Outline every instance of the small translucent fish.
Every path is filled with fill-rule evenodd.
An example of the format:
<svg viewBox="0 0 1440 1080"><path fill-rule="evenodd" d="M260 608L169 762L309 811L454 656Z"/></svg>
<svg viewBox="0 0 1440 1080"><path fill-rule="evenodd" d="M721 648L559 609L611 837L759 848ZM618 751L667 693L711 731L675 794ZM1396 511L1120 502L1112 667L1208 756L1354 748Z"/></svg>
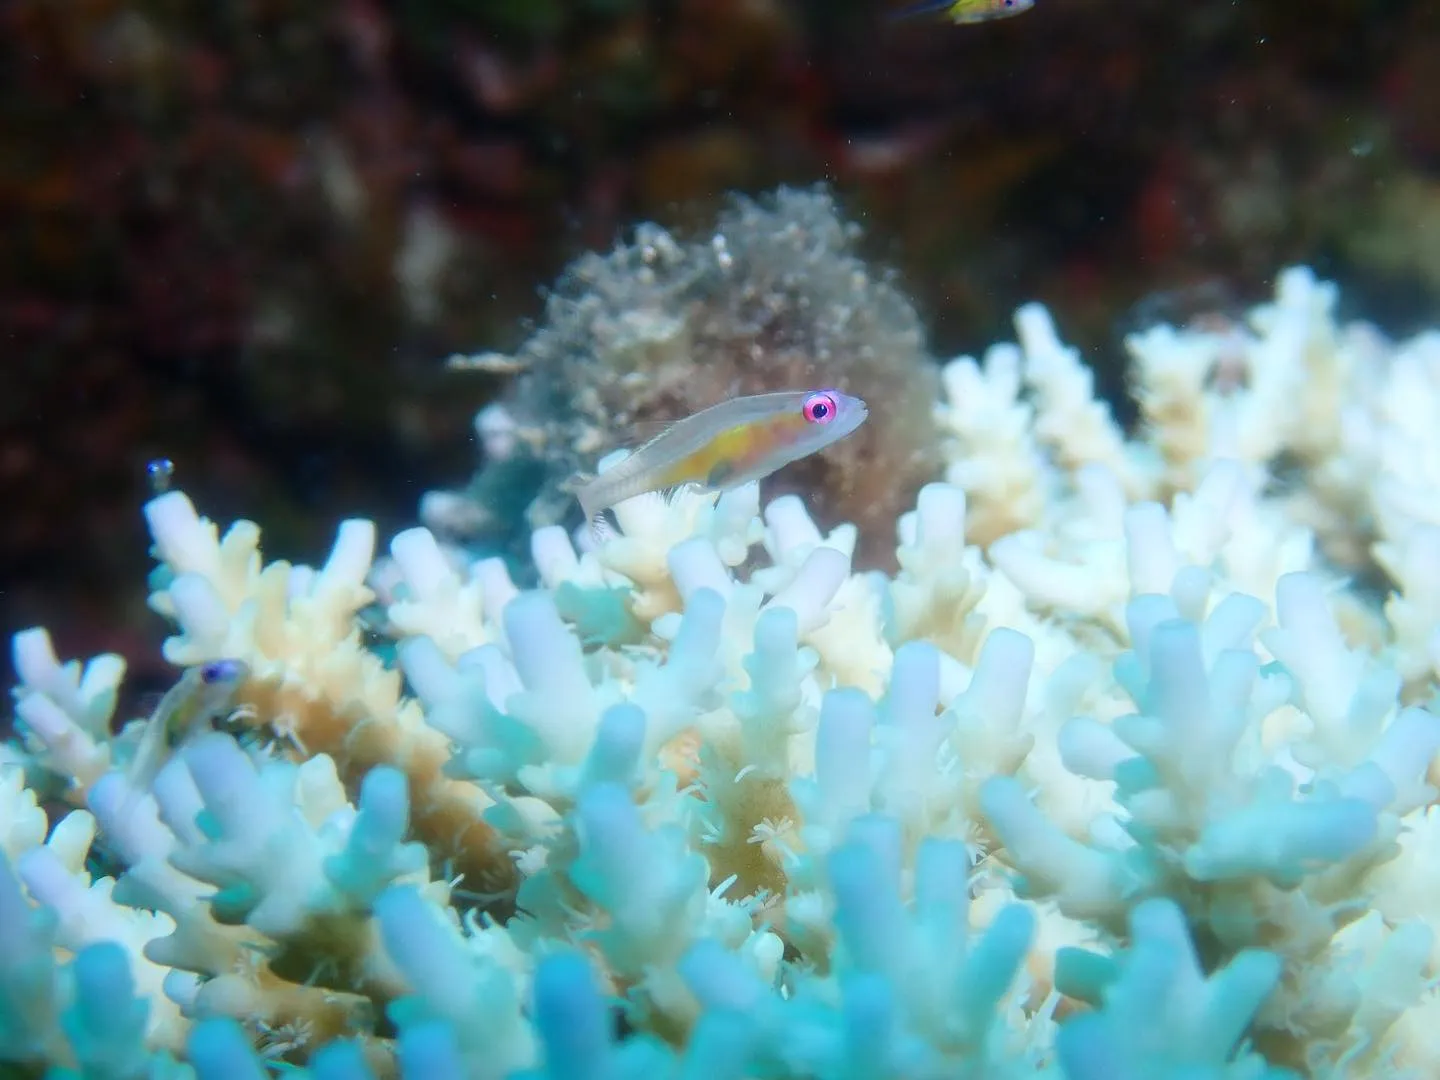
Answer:
<svg viewBox="0 0 1440 1080"><path fill-rule="evenodd" d="M249 676L250 670L246 662L236 659L220 659L186 669L175 685L165 693L148 720L126 774L131 799L138 799L149 789L159 771L177 748L233 710L237 691Z"/></svg>
<svg viewBox="0 0 1440 1080"><path fill-rule="evenodd" d="M673 423L610 469L579 486L576 493L582 509L597 536L604 534L604 512L623 500L645 493L692 487L704 491L723 492L771 474L790 463L825 448L856 430L868 416L865 402L832 389L773 393L731 399Z"/></svg>
<svg viewBox="0 0 1440 1080"><path fill-rule="evenodd" d="M149 483L153 494L158 495L162 494L169 489L174 473L174 462L167 458L156 458L147 463L146 470Z"/></svg>
<svg viewBox="0 0 1440 1080"><path fill-rule="evenodd" d="M954 24L973 24L1017 15L1032 8L1036 0L920 0L893 13L892 18L906 18L924 14L944 12Z"/></svg>

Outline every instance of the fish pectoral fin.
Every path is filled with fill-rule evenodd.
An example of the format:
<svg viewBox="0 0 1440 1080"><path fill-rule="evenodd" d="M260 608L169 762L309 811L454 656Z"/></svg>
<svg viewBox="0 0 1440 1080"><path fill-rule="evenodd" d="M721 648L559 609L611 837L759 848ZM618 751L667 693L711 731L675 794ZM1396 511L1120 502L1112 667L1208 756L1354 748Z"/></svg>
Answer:
<svg viewBox="0 0 1440 1080"><path fill-rule="evenodd" d="M702 493L707 490L707 485L696 481L687 481L678 484L672 485L659 489L658 493L667 506L672 505L675 499L683 493L689 492Z"/></svg>
<svg viewBox="0 0 1440 1080"><path fill-rule="evenodd" d="M730 461L722 461L715 464L708 473L705 482L705 487L718 490L724 488L733 481L737 474L734 463Z"/></svg>
<svg viewBox="0 0 1440 1080"><path fill-rule="evenodd" d="M602 544L609 539L620 535L610 523L606 515L606 511L602 509L601 511L591 516L589 520L590 535L597 545Z"/></svg>

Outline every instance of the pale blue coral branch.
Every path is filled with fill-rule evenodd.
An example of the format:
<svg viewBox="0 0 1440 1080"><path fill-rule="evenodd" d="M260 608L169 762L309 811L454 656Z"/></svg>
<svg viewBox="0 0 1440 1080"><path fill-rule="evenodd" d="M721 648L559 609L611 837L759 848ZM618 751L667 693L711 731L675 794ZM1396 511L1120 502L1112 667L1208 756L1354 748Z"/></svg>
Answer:
<svg viewBox="0 0 1440 1080"><path fill-rule="evenodd" d="M326 858L324 864L326 877L353 910L366 910L383 888L396 878L422 871L428 864L428 853L423 844L403 841L409 830L409 801L406 777L397 769L382 765L369 771L362 782L357 816L343 852Z"/></svg>
<svg viewBox="0 0 1440 1080"><path fill-rule="evenodd" d="M534 1022L543 1053L543 1075L550 1080L606 1080L613 1052L610 1017L606 1000L602 998L589 963L577 953L565 952L547 957L537 966L534 979Z"/></svg>
<svg viewBox="0 0 1440 1080"><path fill-rule="evenodd" d="M1137 703L1144 718L1162 723L1136 750L1182 769L1196 767L1213 768L1231 750L1222 737L1229 732L1219 731L1211 721L1212 700L1211 685L1203 664L1198 631L1193 624L1180 620L1167 620L1153 627L1146 641L1149 676L1145 694Z"/></svg>
<svg viewBox="0 0 1440 1080"><path fill-rule="evenodd" d="M1260 599L1240 593L1230 593L1218 602L1201 627L1202 647L1206 665L1212 665L1224 650L1240 650L1252 652L1256 632L1267 617L1267 607Z"/></svg>
<svg viewBox="0 0 1440 1080"><path fill-rule="evenodd" d="M612 706L603 713L596 730L595 740L586 758L579 784L580 791L602 784L615 784L629 789L637 779L641 763L641 755L647 740L647 714L634 704L626 702Z"/></svg>
<svg viewBox="0 0 1440 1080"><path fill-rule="evenodd" d="M457 1041L455 1028L449 1023L434 1019L409 1026L401 1032L398 1048L398 1057L402 1075L408 1080L468 1080L469 1075Z"/></svg>
<svg viewBox="0 0 1440 1080"><path fill-rule="evenodd" d="M375 1080L374 1074L365 1059L363 1049L359 1043L353 1040L338 1040L320 1047L311 1059L308 1070L312 1080Z"/></svg>
<svg viewBox="0 0 1440 1080"><path fill-rule="evenodd" d="M904 917L895 879L898 866L898 826L892 819L871 815L857 820L851 827L850 839L832 851L827 860L830 884L835 897L835 924L848 961L860 972L891 972L895 953L894 936Z"/></svg>
<svg viewBox="0 0 1440 1080"><path fill-rule="evenodd" d="M484 737L484 722L490 705L482 672L478 665L462 671L459 665L451 665L435 641L428 636L421 635L401 640L396 647L396 657L413 693L427 705L427 723L464 746L478 742Z"/></svg>
<svg viewBox="0 0 1440 1080"><path fill-rule="evenodd" d="M821 830L834 834L841 832L851 819L869 810L875 769L872 747L872 732L876 719L875 706L869 695L855 688L837 688L827 692L822 700L817 726L814 776L796 778L791 783L792 794L804 812L807 832Z"/></svg>
<svg viewBox="0 0 1440 1080"><path fill-rule="evenodd" d="M581 647L560 618L552 600L545 592L526 592L516 597L505 609L505 631L512 650L514 663L523 687L533 692L549 687L559 690L576 690L589 697L590 681L585 677Z"/></svg>
<svg viewBox="0 0 1440 1080"><path fill-rule="evenodd" d="M747 1014L760 1007L768 989L750 966L738 955L713 938L705 938L695 943L679 961L677 968L690 991L706 1009Z"/></svg>
<svg viewBox="0 0 1440 1080"><path fill-rule="evenodd" d="M722 683L724 670L719 654L727 604L722 594L711 588L698 588L686 598L684 611L663 663L646 669L637 680L632 700L645 714L647 721L646 751L652 753L694 721L698 713L714 706L719 697L717 689Z"/></svg>
<svg viewBox="0 0 1440 1080"><path fill-rule="evenodd" d="M570 880L585 897L609 914L608 927L595 933L609 962L620 972L639 973L647 964L662 965L677 961L695 930L694 921L701 914L707 894L708 867L703 857L690 850L683 831L669 824L653 832L647 830L628 790L614 784L601 784L582 792L575 811L575 829L581 852L569 869Z"/></svg>
<svg viewBox="0 0 1440 1080"><path fill-rule="evenodd" d="M962 842L929 837L919 843L915 859L914 904L917 919L939 918L944 932L949 933L965 926L969 903L969 858Z"/></svg>
<svg viewBox="0 0 1440 1080"><path fill-rule="evenodd" d="M1287 886L1308 871L1344 860L1362 850L1375 839L1377 827L1375 807L1365 800L1345 798L1309 799L1302 802L1273 800L1256 803L1208 823L1195 844L1184 855L1185 872L1200 882L1263 876Z"/></svg>
<svg viewBox="0 0 1440 1080"><path fill-rule="evenodd" d="M1000 911L969 952L956 987L954 1005L957 1018L964 1024L967 1034L978 1043L982 1033L993 1024L1001 998L1011 986L1025 959L1036 929L1036 919L1030 908L1017 904L1010 904Z"/></svg>
<svg viewBox="0 0 1440 1080"><path fill-rule="evenodd" d="M643 641L647 627L633 614L630 604L631 589L627 587L585 588L567 580L562 582L553 590L556 606L562 617L574 624L577 635L585 645L618 647Z"/></svg>
<svg viewBox="0 0 1440 1080"><path fill-rule="evenodd" d="M929 642L913 641L900 646L895 652L889 688L882 704L882 711L888 723L908 733L928 733L940 727L934 709L939 698L939 667L938 650Z"/></svg>
<svg viewBox="0 0 1440 1080"><path fill-rule="evenodd" d="M32 907L27 901L8 857L0 850L0 959L0 1059L16 1062L44 1060L51 1046L53 1018L60 1004L53 955L57 916L47 907Z"/></svg>
<svg viewBox="0 0 1440 1080"><path fill-rule="evenodd" d="M879 973L863 969L840 977L841 1006L840 1011L841 1055L821 1075L840 1080L860 1080L867 1077L885 1077L909 1073L912 1062L906 1061L901 1052L902 1032L894 990L890 979Z"/></svg>
<svg viewBox="0 0 1440 1080"><path fill-rule="evenodd" d="M547 749L540 731L504 711L503 705L523 689L515 672L496 645L488 644L469 650L452 666L436 643L428 637L420 636L401 641L397 647L397 660L417 695L427 706L427 723L451 738L455 745L447 773L502 784L514 782L523 768L544 763Z"/></svg>
<svg viewBox="0 0 1440 1080"><path fill-rule="evenodd" d="M1440 714L1414 706L1403 709L1385 730L1371 751L1368 762L1382 771L1393 793L1388 807L1397 814L1404 814L1432 802L1436 796L1436 788L1427 781L1429 764L1440 751Z"/></svg>
<svg viewBox="0 0 1440 1080"><path fill-rule="evenodd" d="M1119 737L1112 724L1103 723L1093 718L1080 716L1069 719L1060 729L1057 739L1059 755L1066 769L1076 775L1092 779L1110 781L1116 778L1118 768L1125 762L1137 759L1136 751Z"/></svg>
<svg viewBox="0 0 1440 1080"><path fill-rule="evenodd" d="M795 613L800 633L807 634L823 625L829 618L828 607L850 573L851 563L849 556L833 547L823 545L813 549L800 566L793 580L778 592L765 606L764 612L784 607Z"/></svg>
<svg viewBox="0 0 1440 1080"><path fill-rule="evenodd" d="M809 726L809 710L804 707L803 679L813 669L816 658L800 645L798 615L789 607L778 607L764 610L755 622L753 651L744 657L743 666L749 677L749 687L730 695L731 707L739 722L742 736L741 754L756 777L772 781L788 773L788 739Z"/></svg>
<svg viewBox="0 0 1440 1080"><path fill-rule="evenodd" d="M417 1047L440 1054L424 1033L432 1022L442 1021L451 1028L468 1075L479 1080L498 1080L528 1060L533 1051L533 1032L522 1018L519 992L511 973L473 948L457 928L412 885L393 885L380 894L373 905L385 951L410 987L411 995L392 1002L386 1011L404 1036L413 1030L422 1029Z"/></svg>
<svg viewBox="0 0 1440 1080"><path fill-rule="evenodd" d="M1062 910L1081 918L1104 918L1112 915L1145 883L1137 868L1113 854L1092 848L1064 834L1031 803L1020 783L1010 777L990 777L981 787L981 809L1024 877L1023 889L1026 893L1055 894Z"/></svg>
<svg viewBox="0 0 1440 1080"><path fill-rule="evenodd" d="M60 1019L85 1080L123 1080L147 1076L150 1053L145 1043L149 1005L137 997L127 950L118 942L102 941L83 948L70 964L75 999Z"/></svg>
<svg viewBox="0 0 1440 1080"><path fill-rule="evenodd" d="M1028 636L1012 628L999 626L986 636L976 661L974 673L968 685L948 707L955 715L962 737L980 730L1001 732L1021 740L1028 685L1035 658L1035 645Z"/></svg>
<svg viewBox="0 0 1440 1080"><path fill-rule="evenodd" d="M697 536L682 541L670 549L666 556L666 564L677 591L687 605L695 593L704 588L713 591L728 601L734 590L734 582L711 541L707 537Z"/></svg>
<svg viewBox="0 0 1440 1080"><path fill-rule="evenodd" d="M195 1071L197 1080L269 1080L267 1072L253 1052L250 1041L237 1023L229 1018L212 1018L199 1021L191 1031L186 1043L188 1059Z"/></svg>
<svg viewBox="0 0 1440 1080"><path fill-rule="evenodd" d="M602 993L590 965L580 954L564 948L542 959L535 971L532 1015L539 1041L539 1060L535 1066L512 1075L511 1080L679 1080L693 1076L722 1080L743 1075L734 1071L735 1060L746 1058L745 1046L748 1024L715 1020L722 1014L703 1015L692 1033L684 1062L678 1064L674 1052L654 1038L639 1034L619 1042L614 1035L609 1001Z"/></svg>
<svg viewBox="0 0 1440 1080"><path fill-rule="evenodd" d="M294 791L296 767L288 762L268 761L261 771L230 736L210 732L189 743L183 756L205 806L199 820L208 842L176 849L170 861L183 872L219 887L210 903L231 919L242 919L268 935L283 936L302 927L311 909L321 909L328 890L323 874L320 845L313 831L306 827L295 808Z"/></svg>
<svg viewBox="0 0 1440 1080"><path fill-rule="evenodd" d="M874 790L875 808L893 815L913 830L927 826L926 814L934 799L939 753L948 733L948 719L935 715L940 699L940 677L939 650L926 641L909 641L895 651L889 687L879 710L880 721L874 729L879 771Z"/></svg>
<svg viewBox="0 0 1440 1080"><path fill-rule="evenodd" d="M464 990L473 982L471 958L461 944L456 930L442 922L439 912L426 902L417 888L410 886L393 886L376 897L374 911L385 947L417 997L434 1005L462 1000Z"/></svg>
<svg viewBox="0 0 1440 1080"><path fill-rule="evenodd" d="M1113 973L1104 977L1099 1010L1079 1015L1062 1024L1055 1043L1067 1080L1191 1080L1200 1076L1228 1080L1286 1080L1295 1074L1268 1066L1263 1059L1243 1050L1235 1057L1236 1046L1258 1008L1280 978L1279 958L1259 950L1243 951L1207 979L1200 970L1182 913L1170 899L1151 899L1138 904L1130 916L1131 944L1115 961L1103 965ZM1078 973L1084 966L1071 963L1068 969Z"/></svg>
<svg viewBox="0 0 1440 1080"><path fill-rule="evenodd" d="M692 1031L679 1068L675 1075L676 1080L742 1080L749 1076L754 1030L752 1023L738 1013L711 1010L701 1017Z"/></svg>

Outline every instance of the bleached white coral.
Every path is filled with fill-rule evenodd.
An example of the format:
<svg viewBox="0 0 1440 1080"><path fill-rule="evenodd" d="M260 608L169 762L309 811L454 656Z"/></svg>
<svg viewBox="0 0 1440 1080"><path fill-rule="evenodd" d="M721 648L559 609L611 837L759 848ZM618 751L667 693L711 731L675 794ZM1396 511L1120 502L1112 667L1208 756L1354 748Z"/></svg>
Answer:
<svg viewBox="0 0 1440 1080"><path fill-rule="evenodd" d="M135 806L109 729L120 670L112 659L61 666L41 631L17 638L18 712L31 759L0 766L0 1001L0 1058L81 1069L107 1039L124 1062L183 1055L201 1078L258 1074L257 1055L314 1075L534 1077L1138 1077L1430 1076L1440 1069L1436 1003L1436 646L1433 435L1414 399L1440 403L1429 339L1396 346L1332 321L1333 290L1296 270L1281 276L1276 301L1225 333L1160 329L1132 341L1144 428L1128 439L1094 397L1090 376L1038 305L1017 316L1018 341L947 369L940 419L957 458L896 524L898 574L856 573L854 528L821 529L794 496L762 505L754 485L713 498L643 496L615 508L623 535L587 548L552 526L531 536L538 587L520 590L496 560L466 567L422 528L397 536L377 598L372 525L347 521L320 570L261 560L256 527L241 521L222 534L176 492L147 507L161 567L150 603L177 624L165 655L185 665L232 657L250 668L226 730L187 736ZM85 805L49 830L26 777L64 779L60 794ZM1395 591L1381 602L1346 581L1359 567L1388 573ZM378 623L395 640L395 668L361 642ZM103 993L119 1002L111 1024L94 1006Z"/></svg>
<svg viewBox="0 0 1440 1080"><path fill-rule="evenodd" d="M57 774L70 780L81 793L103 773L110 762L106 743L125 669L124 659L114 654L102 654L83 665L73 661L62 665L56 657L49 635L43 628L33 628L14 635L12 650L14 668L21 682L13 691L16 716L23 726L22 731L31 750L42 751L40 761Z"/></svg>

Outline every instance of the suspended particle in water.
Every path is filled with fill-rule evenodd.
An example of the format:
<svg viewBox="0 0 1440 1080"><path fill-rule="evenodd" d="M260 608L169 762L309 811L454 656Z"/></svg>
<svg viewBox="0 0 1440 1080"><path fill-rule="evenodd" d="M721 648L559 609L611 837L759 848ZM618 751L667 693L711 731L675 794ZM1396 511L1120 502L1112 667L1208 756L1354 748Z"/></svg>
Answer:
<svg viewBox="0 0 1440 1080"><path fill-rule="evenodd" d="M162 494L168 490L174 473L174 462L167 458L157 458L146 464L146 472L152 492L156 495Z"/></svg>
<svg viewBox="0 0 1440 1080"><path fill-rule="evenodd" d="M719 268L725 272L732 268L734 261L733 257L729 250L725 236L717 233L712 237L712 246Z"/></svg>

